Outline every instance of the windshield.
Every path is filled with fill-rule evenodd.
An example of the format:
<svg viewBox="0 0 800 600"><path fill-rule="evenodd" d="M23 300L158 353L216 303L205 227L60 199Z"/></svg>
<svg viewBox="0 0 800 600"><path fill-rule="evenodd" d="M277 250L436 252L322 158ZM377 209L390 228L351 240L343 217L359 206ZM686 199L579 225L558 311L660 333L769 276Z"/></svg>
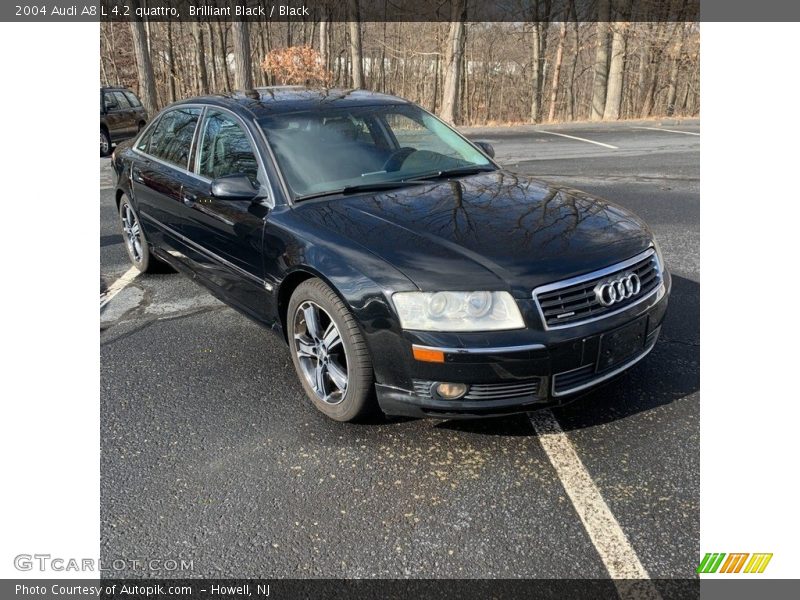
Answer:
<svg viewBox="0 0 800 600"><path fill-rule="evenodd" d="M272 115L259 120L286 180L296 198L319 195L376 184L429 176L454 169L495 170L490 161L452 129L428 113L413 105L383 105L327 109Z"/></svg>

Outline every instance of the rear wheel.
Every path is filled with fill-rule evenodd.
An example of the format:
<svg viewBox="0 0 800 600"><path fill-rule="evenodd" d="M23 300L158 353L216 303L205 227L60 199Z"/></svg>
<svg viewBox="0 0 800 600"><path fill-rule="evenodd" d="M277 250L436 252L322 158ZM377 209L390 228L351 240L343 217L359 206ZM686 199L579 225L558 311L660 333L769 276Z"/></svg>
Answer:
<svg viewBox="0 0 800 600"><path fill-rule="evenodd" d="M374 380L371 360L362 334L353 316L341 300L325 283L318 279L311 279L302 283L294 292L289 303L287 314L288 335L293 363L305 392L318 410L336 421L354 421L368 414L374 405Z"/></svg>
<svg viewBox="0 0 800 600"><path fill-rule="evenodd" d="M108 131L101 127L100 132L100 156L103 157L107 156L111 153L112 145Z"/></svg>

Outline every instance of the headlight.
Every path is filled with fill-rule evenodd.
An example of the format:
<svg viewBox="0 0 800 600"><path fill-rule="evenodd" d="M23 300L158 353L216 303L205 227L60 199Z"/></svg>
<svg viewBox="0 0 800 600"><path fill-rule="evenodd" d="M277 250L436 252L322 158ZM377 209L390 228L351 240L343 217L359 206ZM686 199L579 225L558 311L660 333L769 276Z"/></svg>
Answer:
<svg viewBox="0 0 800 600"><path fill-rule="evenodd" d="M652 240L657 257L658 258L659 266L662 272L666 270L666 267L662 251L654 235Z"/></svg>
<svg viewBox="0 0 800 600"><path fill-rule="evenodd" d="M435 331L485 331L519 329L525 327L519 308L509 292L474 291L474 292L399 292L392 296L403 329Z"/></svg>

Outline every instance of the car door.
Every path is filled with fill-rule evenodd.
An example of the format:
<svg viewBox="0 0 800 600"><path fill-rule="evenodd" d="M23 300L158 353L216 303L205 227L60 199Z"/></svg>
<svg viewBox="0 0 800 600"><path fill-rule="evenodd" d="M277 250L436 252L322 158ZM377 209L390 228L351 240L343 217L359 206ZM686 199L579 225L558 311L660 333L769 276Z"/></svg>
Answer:
<svg viewBox="0 0 800 600"><path fill-rule="evenodd" d="M147 115L138 97L132 91L125 90L123 93L128 100L132 108L132 117L137 131L140 122L147 122Z"/></svg>
<svg viewBox="0 0 800 600"><path fill-rule="evenodd" d="M138 121L136 117L136 112L125 94L121 91L114 91L113 94L118 106L116 110L120 116L120 121L122 128L122 137L127 138L131 137L137 132L138 126Z"/></svg>
<svg viewBox="0 0 800 600"><path fill-rule="evenodd" d="M136 207L146 235L151 243L167 251L173 250L175 256L182 259L189 259L191 254L178 232L183 214L188 208L183 204L182 187L196 177L189 169L196 129L202 109L198 107L177 107L163 113L150 131L141 138L135 150L137 156L131 169L131 181Z"/></svg>
<svg viewBox="0 0 800 600"><path fill-rule="evenodd" d="M191 209L180 226L181 232L192 245L202 249L204 263L201 273L225 294L225 298L256 317L263 317L265 310L262 251L262 239L265 220L269 212L269 201L227 200L215 198L211 191L213 180L221 177L244 174L250 178L256 188L266 190L266 176L257 156L253 138L242 121L232 113L220 109L208 107L198 133L194 171L199 177L187 182L182 189L183 203Z"/></svg>
<svg viewBox="0 0 800 600"><path fill-rule="evenodd" d="M105 116L107 128L112 141L116 141L123 137L126 126L124 122L125 118L124 114L119 110L117 101L112 91L103 91L101 94L101 105Z"/></svg>

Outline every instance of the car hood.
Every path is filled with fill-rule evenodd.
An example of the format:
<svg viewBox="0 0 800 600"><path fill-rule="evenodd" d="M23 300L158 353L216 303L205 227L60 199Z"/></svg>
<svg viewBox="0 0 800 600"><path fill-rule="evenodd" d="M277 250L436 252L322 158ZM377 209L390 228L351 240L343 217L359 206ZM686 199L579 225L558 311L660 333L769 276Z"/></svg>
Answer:
<svg viewBox="0 0 800 600"><path fill-rule="evenodd" d="M552 186L538 180L501 170L465 178L448 180L370 195L318 201L297 207L306 218L349 238L401 271L422 290L508 289L519 297L529 297L531 290L540 285L599 269L634 256L650 246L653 237L641 219L619 206L578 191Z"/></svg>

